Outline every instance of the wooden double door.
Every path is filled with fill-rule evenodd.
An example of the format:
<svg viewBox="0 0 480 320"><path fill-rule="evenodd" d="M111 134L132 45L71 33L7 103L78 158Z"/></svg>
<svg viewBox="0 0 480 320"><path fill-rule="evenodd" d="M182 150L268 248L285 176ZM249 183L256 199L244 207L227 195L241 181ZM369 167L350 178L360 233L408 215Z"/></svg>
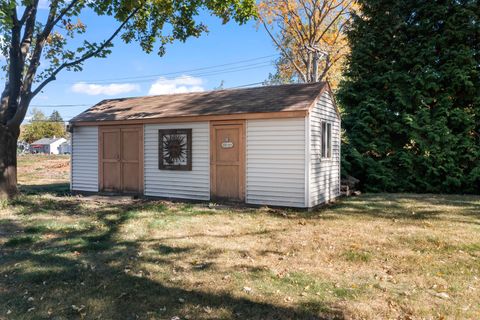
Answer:
<svg viewBox="0 0 480 320"><path fill-rule="evenodd" d="M110 193L139 194L143 193L143 126L106 126L99 128L99 183L101 192Z"/></svg>
<svg viewBox="0 0 480 320"><path fill-rule="evenodd" d="M244 121L212 121L210 126L211 178L211 198L232 201L243 201L245 197L245 144Z"/></svg>

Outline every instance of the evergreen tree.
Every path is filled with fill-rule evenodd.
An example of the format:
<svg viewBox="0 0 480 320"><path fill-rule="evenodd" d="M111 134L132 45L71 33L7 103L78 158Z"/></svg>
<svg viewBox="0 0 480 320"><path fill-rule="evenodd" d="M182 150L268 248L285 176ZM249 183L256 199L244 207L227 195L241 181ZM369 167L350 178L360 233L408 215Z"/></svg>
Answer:
<svg viewBox="0 0 480 320"><path fill-rule="evenodd" d="M460 193L465 192L480 193L480 32L478 0L446 0L442 1L420 0L360 0L362 15L355 15L348 35L351 46L351 53L348 58L348 68L338 93L339 100L345 110L343 124L348 136L347 142L344 146L342 163L344 172L360 179L364 189L371 191L402 191Z"/></svg>
<svg viewBox="0 0 480 320"><path fill-rule="evenodd" d="M64 122L63 119L60 114L57 110L54 110L51 115L50 114L49 120L55 122Z"/></svg>

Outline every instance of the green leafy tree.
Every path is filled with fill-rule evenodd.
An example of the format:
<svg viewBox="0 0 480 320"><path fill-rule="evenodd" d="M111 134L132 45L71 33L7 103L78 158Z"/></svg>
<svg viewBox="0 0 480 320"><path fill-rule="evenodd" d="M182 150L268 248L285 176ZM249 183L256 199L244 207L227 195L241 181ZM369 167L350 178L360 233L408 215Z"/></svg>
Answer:
<svg viewBox="0 0 480 320"><path fill-rule="evenodd" d="M54 112L48 119L43 112L39 110L34 108L31 112L32 116L28 124L24 125L20 136L21 140L31 143L42 138L65 137L66 135L65 125L64 125L63 121L52 121L52 116L56 116Z"/></svg>
<svg viewBox="0 0 480 320"><path fill-rule="evenodd" d="M198 37L207 30L207 26L197 20L200 11L208 11L222 19L224 23L232 19L241 24L256 15L255 0L201 0L104 0L100 1L74 0L49 0L46 19L42 21L37 14L40 0L1 0L0 5L0 53L7 59L3 69L5 73L5 86L0 97L0 174L0 199L16 194L16 146L21 124L25 117L31 101L47 85L54 80L61 71L81 71L86 60L97 57L104 58L111 52L114 38L120 37L126 42L138 42L142 49L149 53L155 50L162 56L165 52L165 46L176 40L184 41L191 37ZM102 41L96 42L85 39L88 27L79 18L80 14L87 10L101 16L110 16L118 22L116 29ZM42 60L42 69L38 68Z"/></svg>
<svg viewBox="0 0 480 320"><path fill-rule="evenodd" d="M353 24L348 34L351 47L345 81L341 84L338 94L339 100L344 109L343 124L349 136L343 151L343 172L359 178L365 189L372 191L400 191L458 193L469 192L480 193L480 23L478 0L444 1L390 0L360 0L362 14L353 16Z"/></svg>

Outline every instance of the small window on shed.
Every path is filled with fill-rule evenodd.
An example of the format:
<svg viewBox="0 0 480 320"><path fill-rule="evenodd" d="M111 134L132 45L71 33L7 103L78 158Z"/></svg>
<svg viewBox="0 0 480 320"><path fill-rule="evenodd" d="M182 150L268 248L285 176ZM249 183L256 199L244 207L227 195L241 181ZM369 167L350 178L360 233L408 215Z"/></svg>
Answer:
<svg viewBox="0 0 480 320"><path fill-rule="evenodd" d="M321 157L324 158L332 158L332 127L331 123L326 122L322 122L321 125Z"/></svg>

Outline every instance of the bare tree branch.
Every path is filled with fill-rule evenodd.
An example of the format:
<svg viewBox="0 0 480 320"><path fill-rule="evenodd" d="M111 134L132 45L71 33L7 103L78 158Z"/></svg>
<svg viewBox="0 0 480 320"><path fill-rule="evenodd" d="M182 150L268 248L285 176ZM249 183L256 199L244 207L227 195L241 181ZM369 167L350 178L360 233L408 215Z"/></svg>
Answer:
<svg viewBox="0 0 480 320"><path fill-rule="evenodd" d="M297 65L295 61L290 55L280 44L270 31L268 28L268 27L264 21L262 19L262 24L272 40L275 44L284 54L289 60L292 64L301 77L304 82L308 82L307 81L306 75L302 72L301 68Z"/></svg>

